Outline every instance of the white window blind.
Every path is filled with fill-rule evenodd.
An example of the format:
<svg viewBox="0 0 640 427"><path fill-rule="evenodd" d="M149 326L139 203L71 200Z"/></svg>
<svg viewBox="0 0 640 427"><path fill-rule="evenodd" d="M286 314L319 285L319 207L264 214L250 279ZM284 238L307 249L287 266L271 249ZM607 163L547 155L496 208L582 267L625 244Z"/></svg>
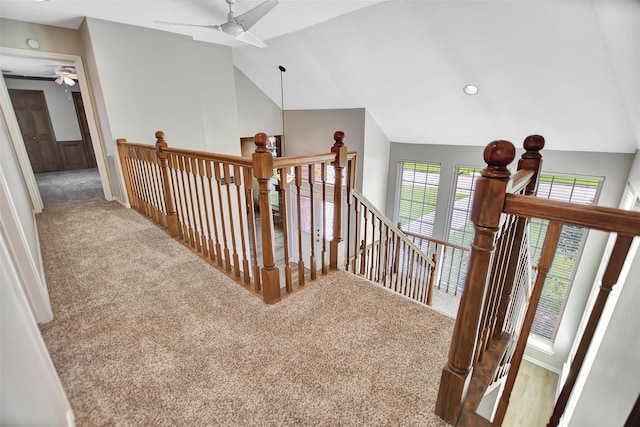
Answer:
<svg viewBox="0 0 640 427"><path fill-rule="evenodd" d="M400 161L398 165L398 176L396 181L398 184L395 208L396 214L396 222L399 222L404 230L431 237L433 233L433 229L440 175L440 164L435 163Z"/></svg>
<svg viewBox="0 0 640 427"><path fill-rule="evenodd" d="M552 341L554 340L561 320L567 298L570 291L588 232L586 228L564 224L554 259L546 278L532 327L531 331L542 338ZM580 177L555 174L540 174L537 197L560 201L569 202L587 205L594 204L597 200L603 180L603 177ZM531 258L533 263L537 263L541 252L548 225L548 221L532 219L530 226Z"/></svg>
<svg viewBox="0 0 640 427"><path fill-rule="evenodd" d="M473 224L469 218L472 206L476 181L481 177L482 168L476 167L458 166L455 170L455 176L454 191L450 199L449 224L446 238L448 242L463 246L470 247L474 232ZM461 294L464 288L468 261L468 253L446 249L443 254L441 276L442 285L447 289L453 289L455 294Z"/></svg>
<svg viewBox="0 0 640 427"><path fill-rule="evenodd" d="M466 167L458 166L456 170L455 178L454 193L451 198L451 202L448 232L446 240L451 243L469 247L473 238L474 231L473 224L470 220L470 215L476 182L481 175L483 169L478 167Z"/></svg>

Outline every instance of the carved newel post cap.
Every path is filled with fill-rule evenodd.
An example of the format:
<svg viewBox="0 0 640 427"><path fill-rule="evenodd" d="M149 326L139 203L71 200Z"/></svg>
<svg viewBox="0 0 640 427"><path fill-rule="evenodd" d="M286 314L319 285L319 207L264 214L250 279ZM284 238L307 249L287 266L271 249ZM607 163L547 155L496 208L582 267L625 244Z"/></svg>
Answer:
<svg viewBox="0 0 640 427"><path fill-rule="evenodd" d="M263 133L257 133L254 137L254 142L257 147L255 151L257 153L267 153L268 151L267 146L268 142L268 138L267 134Z"/></svg>
<svg viewBox="0 0 640 427"><path fill-rule="evenodd" d="M165 133L162 131L156 131L155 134L155 136L157 140L157 142L165 142L164 137L165 137Z"/></svg>
<svg viewBox="0 0 640 427"><path fill-rule="evenodd" d="M511 142L503 140L498 140L490 143L485 147L483 155L485 163L488 165L483 172L483 176L500 178L509 177L510 173L507 167L513 160L515 157L515 147Z"/></svg>
<svg viewBox="0 0 640 427"><path fill-rule="evenodd" d="M528 151L539 152L545 145L545 140L543 136L539 135L531 135L526 137L522 146Z"/></svg>
<svg viewBox="0 0 640 427"><path fill-rule="evenodd" d="M344 141L345 135L343 131L336 131L334 134L334 142L335 140L334 146L336 147L340 147L344 146Z"/></svg>

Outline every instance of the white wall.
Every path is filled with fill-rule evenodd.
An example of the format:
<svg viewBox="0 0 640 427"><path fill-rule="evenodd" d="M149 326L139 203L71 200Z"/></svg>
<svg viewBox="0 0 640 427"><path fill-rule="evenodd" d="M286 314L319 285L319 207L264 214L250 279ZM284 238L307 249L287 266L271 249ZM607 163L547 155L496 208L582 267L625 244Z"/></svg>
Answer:
<svg viewBox="0 0 640 427"><path fill-rule="evenodd" d="M8 249L4 234L0 236L0 291L2 295L0 299L0 378L0 425L37 425L58 426L73 425L73 413L41 336L21 286L20 279Z"/></svg>
<svg viewBox="0 0 640 427"><path fill-rule="evenodd" d="M259 132L263 132L269 135L282 135L282 112L280 108L240 70L234 66L234 71L238 112L239 133L241 137L252 137Z"/></svg>
<svg viewBox="0 0 640 427"><path fill-rule="evenodd" d="M385 214L386 208L387 182L387 173L389 166L389 155L390 141L382 131L373 117L366 111L365 120L364 151L358 161L363 163L363 174L364 180L362 184L362 192L378 209L381 213Z"/></svg>
<svg viewBox="0 0 640 427"><path fill-rule="evenodd" d="M312 154L329 153L334 143L333 136L336 131L343 131L345 135L345 141L348 151L358 151L356 188L362 189L363 177L363 162L361 158L364 152L365 120L365 109L305 110L285 110L285 122L284 155L289 156Z"/></svg>
<svg viewBox="0 0 640 427"><path fill-rule="evenodd" d="M240 155L240 149L231 48L194 41L191 37L94 19L87 17L85 42L91 43L86 48L91 51L95 68L91 76L94 87L99 85L104 106L98 108L103 128L108 125L110 138L106 143L108 153L115 153L114 138L125 138L134 142L153 143L155 131L163 130L170 146Z"/></svg>
<svg viewBox="0 0 640 427"><path fill-rule="evenodd" d="M484 167L482 154L484 147L403 144L392 142L390 150L387 199L387 215L393 219L396 188L397 162L403 160L421 161L440 163L442 167L437 202L438 206L435 219L434 237L443 239L445 235L450 193L452 192L454 166L461 165ZM560 372L570 350L606 244L607 236L598 232L590 232L566 309L558 335L549 351L541 351L528 346L526 357L556 372ZM564 173L583 175L604 176L605 179L598 204L602 206L617 207L626 183L634 155L617 153L596 153L557 151L552 151L552 141L547 141L547 149L543 150L543 172ZM522 153L521 149L517 152L516 161ZM514 160L512 171L517 167Z"/></svg>
<svg viewBox="0 0 640 427"><path fill-rule="evenodd" d="M54 131L56 141L77 141L82 139L73 100L68 98L71 96L69 92L65 92L65 85L60 86L52 81L17 79L10 78L4 80L8 89L14 89L37 90L43 91ZM80 92L76 84L68 89L72 92Z"/></svg>
<svg viewBox="0 0 640 427"><path fill-rule="evenodd" d="M0 166L0 370L0 425L48 425L55 426L72 425L73 419L72 411L36 324L36 320L43 321L51 320L52 315L48 302L39 248L36 225L29 197L14 155L3 116L0 120ZM41 299L34 301L34 296Z"/></svg>
<svg viewBox="0 0 640 427"><path fill-rule="evenodd" d="M640 390L640 365L637 358L640 353L640 330L628 326L640 324L640 313L637 309L637 301L640 301L640 288L636 287L637 278L640 273L640 259L637 255L637 248L640 243L640 239L636 238L623 268L618 282L610 293L579 376L565 411L566 425L575 426L623 425ZM637 152L629 176L627 194L619 207L632 210L640 195L640 157ZM596 285L592 292L581 328L583 330L597 295L599 284L608 263L603 261L596 279ZM611 236L606 251L606 262L611 253L616 236ZM598 403L607 400L607 405L601 408ZM577 348L577 340L572 351Z"/></svg>
<svg viewBox="0 0 640 427"><path fill-rule="evenodd" d="M577 427L623 426L640 391L640 365L639 361L640 347L640 312L637 305L640 300L640 289L636 280L640 275L640 258L637 254L629 259L630 266L626 280L616 285L611 293L605 310L609 311L614 309L589 373L568 426Z"/></svg>
<svg viewBox="0 0 640 427"><path fill-rule="evenodd" d="M53 319L44 273L37 230L37 226L30 197L7 129L4 113L9 113L4 110L0 122L0 176L1 193L6 196L6 200L0 200L0 211L2 219L2 224L6 229L6 238L10 240L8 244L17 260L17 268L24 285L24 291L28 296L30 304L38 322L47 322Z"/></svg>

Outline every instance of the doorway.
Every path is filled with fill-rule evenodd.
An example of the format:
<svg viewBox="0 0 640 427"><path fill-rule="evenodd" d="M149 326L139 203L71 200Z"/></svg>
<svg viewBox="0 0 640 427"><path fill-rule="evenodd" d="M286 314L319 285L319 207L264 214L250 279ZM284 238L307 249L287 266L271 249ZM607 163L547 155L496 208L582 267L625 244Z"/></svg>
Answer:
<svg viewBox="0 0 640 427"><path fill-rule="evenodd" d="M111 201L115 199L112 190L110 180L110 173L105 152L99 133L87 79L85 75L83 62L81 57L76 55L30 51L20 49L0 47L0 54L3 59L3 67L6 63L5 59L10 57L22 59L26 62L40 63L63 62L73 66L77 72L78 78L77 82L80 90L92 148L95 156L95 164L98 170L105 199ZM43 206L34 173L32 169L27 151L22 140L22 133L18 125L16 116L13 112L13 108L4 79L0 79L0 103L7 125L9 135L15 151L19 166L22 172L35 213L41 212ZM74 147L69 147L75 150L80 149L85 150L85 145L81 142Z"/></svg>

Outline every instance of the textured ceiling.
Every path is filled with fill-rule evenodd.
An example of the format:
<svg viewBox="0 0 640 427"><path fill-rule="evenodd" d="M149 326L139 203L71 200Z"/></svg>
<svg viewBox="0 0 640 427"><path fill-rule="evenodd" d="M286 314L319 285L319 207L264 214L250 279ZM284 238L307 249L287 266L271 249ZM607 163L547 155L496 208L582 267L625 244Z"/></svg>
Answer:
<svg viewBox="0 0 640 427"><path fill-rule="evenodd" d="M280 106L280 64L288 69L283 76L285 109L366 108L388 137L394 142L481 145L498 138L520 141L531 132L545 135L549 149L624 152L633 152L640 147L640 0L480 1L336 1L284 0L250 30L269 44L265 50L243 45L218 32L204 29L162 26L153 20L165 20L215 24L225 21L226 5L222 0L165 1L83 0L54 0L47 2L3 0L0 12L3 17L76 29L85 16L193 35L196 39L234 46L234 64ZM261 2L238 0L235 8L238 15ZM477 84L480 93L471 97L463 94L462 87L468 83Z"/></svg>

